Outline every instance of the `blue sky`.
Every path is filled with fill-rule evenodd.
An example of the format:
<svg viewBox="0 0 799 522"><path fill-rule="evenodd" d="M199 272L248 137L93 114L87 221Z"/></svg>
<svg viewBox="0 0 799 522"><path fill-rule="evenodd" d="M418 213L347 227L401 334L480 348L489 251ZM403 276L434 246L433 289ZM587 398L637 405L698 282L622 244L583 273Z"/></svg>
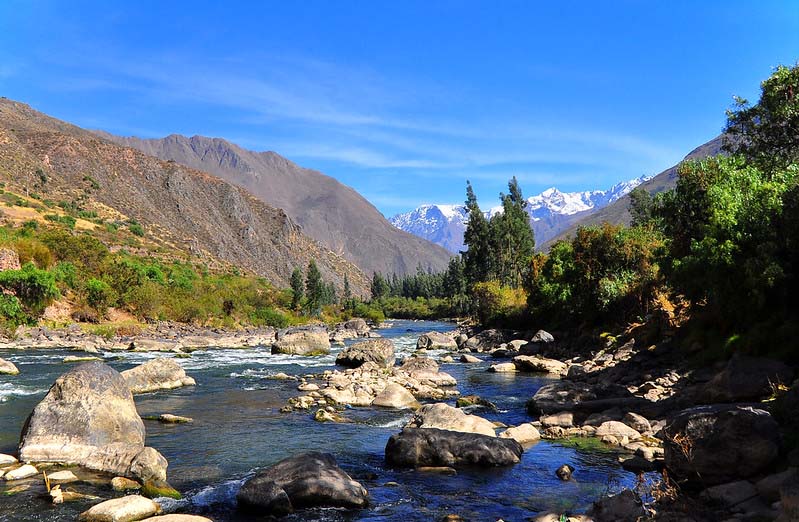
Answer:
<svg viewBox="0 0 799 522"><path fill-rule="evenodd" d="M799 58L799 2L723 1L534 2L530 1L327 1L227 3L219 2L5 1L0 1L0 93L72 123L124 135L159 137L172 133L223 137L253 150L273 150L305 166L318 169L357 189L388 216L424 203L463 201L466 178L471 180L484 207L491 206L511 176L516 174L528 196L553 185L563 190L603 189L619 181L657 173L720 132L734 93L756 99L759 83L777 63L794 64Z"/></svg>

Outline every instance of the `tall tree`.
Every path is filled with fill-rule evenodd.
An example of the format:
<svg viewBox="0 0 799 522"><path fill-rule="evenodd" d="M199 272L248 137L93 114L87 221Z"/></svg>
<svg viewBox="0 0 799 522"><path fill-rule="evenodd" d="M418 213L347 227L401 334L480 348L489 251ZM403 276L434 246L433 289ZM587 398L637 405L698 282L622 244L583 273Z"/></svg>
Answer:
<svg viewBox="0 0 799 522"><path fill-rule="evenodd" d="M292 273L290 282L292 293L292 302L291 307L295 310L299 310L304 294L304 279L302 271L298 266Z"/></svg>
<svg viewBox="0 0 799 522"><path fill-rule="evenodd" d="M382 298L388 296L390 288L389 284L383 276L380 273L376 272L373 275L371 286L371 295L373 300L381 299Z"/></svg>
<svg viewBox="0 0 799 522"><path fill-rule="evenodd" d="M514 288L520 287L523 281L526 269L533 254L535 245L534 236L526 210L527 204L517 180L515 176L508 182L509 194L500 193L500 197L502 202L503 212L494 216L491 220L489 228L493 254L495 261L495 275L502 285Z"/></svg>
<svg viewBox="0 0 799 522"><path fill-rule="evenodd" d="M489 236L489 223L479 206L474 192L471 183L467 180L467 198L465 204L469 216L464 236L465 251L461 252L464 262L464 274L469 286L479 282L489 279L491 263Z"/></svg>
<svg viewBox="0 0 799 522"><path fill-rule="evenodd" d="M751 106L746 99L735 97L735 108L727 112L728 119L725 131L727 137L725 147L730 152L740 154L768 174L792 164L799 163L799 64L791 67L779 66L770 77L761 83L761 95L757 104Z"/></svg>
<svg viewBox="0 0 799 522"><path fill-rule="evenodd" d="M306 307L309 312L314 315L318 315L321 311L321 307L324 301L326 290L321 274L315 262L312 258L308 265L305 285L307 300Z"/></svg>

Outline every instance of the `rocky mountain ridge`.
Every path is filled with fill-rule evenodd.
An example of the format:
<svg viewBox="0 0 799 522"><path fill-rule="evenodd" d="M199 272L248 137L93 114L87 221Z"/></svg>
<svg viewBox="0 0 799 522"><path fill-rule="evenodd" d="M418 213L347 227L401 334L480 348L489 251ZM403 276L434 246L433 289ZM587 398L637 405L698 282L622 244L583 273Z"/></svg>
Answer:
<svg viewBox="0 0 799 522"><path fill-rule="evenodd" d="M243 189L204 172L149 156L137 150L112 143L91 132L47 116L22 103L0 98L0 176L8 188L25 193L37 191L39 199L80 206L90 211L104 213L112 212L142 224L149 238L156 240L160 250L171 249L181 256L202 261L217 259L265 277L278 287L287 287L294 267L305 267L311 259L315 259L324 277L340 288L346 274L355 293L365 295L368 291L368 280L362 271L339 255L323 247L303 233L285 212L266 204Z"/></svg>
<svg viewBox="0 0 799 522"><path fill-rule="evenodd" d="M188 137L175 134L159 139L144 139L97 133L120 145L134 148L152 156L171 161L210 173L246 190L267 204L284 210L291 219L300 226L303 232L334 252L357 265L367 274L374 272L403 275L415 272L418 266L435 271L446 269L450 256L446 250L426 240L402 231L391 225L375 207L353 189L326 175L300 166L274 152L256 152L245 149L223 139L198 136Z"/></svg>

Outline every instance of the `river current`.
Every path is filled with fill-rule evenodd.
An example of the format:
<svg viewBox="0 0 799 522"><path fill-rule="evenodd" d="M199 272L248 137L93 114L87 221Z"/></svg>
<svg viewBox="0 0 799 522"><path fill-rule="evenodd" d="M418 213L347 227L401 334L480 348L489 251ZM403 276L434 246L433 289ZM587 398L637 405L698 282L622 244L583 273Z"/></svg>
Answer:
<svg viewBox="0 0 799 522"><path fill-rule="evenodd" d="M303 357L271 354L269 347L249 349L202 350L178 361L197 382L197 386L136 396L135 401L141 416L169 413L194 418L191 424L169 425L146 420L147 444L159 450L169 461L169 482L186 496L182 501L163 500L164 509L205 515L218 522L251 520L235 513L235 493L242 481L257 469L299 452L314 450L334 453L341 467L370 490L371 507L356 511L322 509L299 512L284 519L290 521L434 521L452 512L472 521L524 521L542 512L581 512L605 492L634 484L636 476L621 469L614 454L576 449L546 440L527 448L519 464L510 468L462 470L451 476L387 468L384 461L384 448L389 436L399 431L410 417L410 413L357 407L343 412L353 423L317 423L309 412L279 413L288 398L297 395L297 382L269 379L278 372L299 376L335 368L334 360L341 347L334 346L329 357ZM0 356L15 363L22 372L16 376L0 376L0 453L15 453L23 423L56 378L69 368L61 360L74 352L55 350L0 351ZM476 364L442 363L441 369L456 377L461 395L476 394L497 404L498 412L475 412L486 418L512 425L530 421L524 403L548 380L540 376L486 372L491 359ZM0 521L72 521L93 502L76 502L55 506L50 504L40 480L30 483L30 489L8 496L8 489L19 484L0 481ZM394 341L398 359L413 353L418 335L431 330L449 331L453 325L445 323L397 320L377 332ZM108 364L120 371L165 354L108 352L102 355ZM98 481L96 475L76 472L84 481L68 485L72 490L108 498L113 496L105 480ZM561 464L571 464L576 470L572 482L561 482L554 473ZM438 361L444 352L427 353Z"/></svg>

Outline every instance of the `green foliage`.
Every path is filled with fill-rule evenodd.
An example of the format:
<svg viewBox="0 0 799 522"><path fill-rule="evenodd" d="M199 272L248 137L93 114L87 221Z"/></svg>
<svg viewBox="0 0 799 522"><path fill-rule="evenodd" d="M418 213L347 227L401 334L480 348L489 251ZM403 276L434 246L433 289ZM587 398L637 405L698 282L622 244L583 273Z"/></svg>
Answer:
<svg viewBox="0 0 799 522"><path fill-rule="evenodd" d="M48 214L44 216L44 220L45 219L52 222L61 224L65 226L70 229L74 229L76 224L76 219L69 215Z"/></svg>
<svg viewBox="0 0 799 522"><path fill-rule="evenodd" d="M28 237L24 237L15 241L13 247L19 256L21 265L32 261L37 267L45 269L50 267L53 263L53 254L47 246L39 240Z"/></svg>
<svg viewBox="0 0 799 522"><path fill-rule="evenodd" d="M254 311L251 315L252 323L257 326L270 326L276 328L284 328L292 324L289 318L286 314L271 308L261 308Z"/></svg>
<svg viewBox="0 0 799 522"><path fill-rule="evenodd" d="M573 240L555 243L547 255L539 254L533 260L526 286L529 295L528 302L533 315L552 322L567 322L577 320L595 322L609 319L619 322L640 318L647 314L655 293L660 286L657 255L663 244L662 234L649 227L628 228L606 224L600 227L579 228Z"/></svg>
<svg viewBox="0 0 799 522"><path fill-rule="evenodd" d="M26 324L30 322L30 317L25 313L19 300L14 295L0 294L0 323L7 328L14 328L21 324Z"/></svg>
<svg viewBox="0 0 799 522"><path fill-rule="evenodd" d="M475 304L476 314L482 324L488 324L506 327L514 326L519 324L526 311L526 293L522 289L503 286L497 281L476 283L473 287L473 292Z"/></svg>
<svg viewBox="0 0 799 522"><path fill-rule="evenodd" d="M141 224L135 223L130 223L128 226L128 230L133 234L139 237L143 237L145 234L144 229Z"/></svg>
<svg viewBox="0 0 799 522"><path fill-rule="evenodd" d="M33 263L27 263L18 270L7 270L0 272L0 288L14 293L28 313L33 316L38 316L50 302L60 295L53 275L47 271L36 268Z"/></svg>
<svg viewBox="0 0 799 522"><path fill-rule="evenodd" d="M290 281L290 285L292 292L291 308L294 310L299 310L304 296L304 291L305 287L304 282L304 277L301 269L297 266L292 273Z"/></svg>
<svg viewBox="0 0 799 522"><path fill-rule="evenodd" d="M316 264L315 260L312 259L309 263L306 274L305 288L306 300L306 310L311 315L320 315L322 306L326 303L326 289L320 272Z"/></svg>
<svg viewBox="0 0 799 522"><path fill-rule="evenodd" d="M488 280L491 272L491 260L490 247L489 224L485 216L479 206L471 184L467 180L467 198L465 204L469 216L464 236L464 244L467 250L462 253L464 266L464 275L469 285Z"/></svg>
<svg viewBox="0 0 799 522"><path fill-rule="evenodd" d="M371 286L371 294L372 300L378 300L383 298L387 296L391 291L391 287L381 273L375 272L372 279Z"/></svg>
<svg viewBox="0 0 799 522"><path fill-rule="evenodd" d="M62 284L65 288L75 289L78 281L78 276L77 269L73 263L69 262L61 262L51 269L51 271L56 281L56 282Z"/></svg>
<svg viewBox="0 0 799 522"><path fill-rule="evenodd" d="M789 165L799 163L799 84L799 65L788 67L780 65L773 74L761 84L761 95L758 103L753 106L744 98L735 97L735 108L727 112L728 119L725 131L728 137L724 146L728 151L743 156L748 162L767 174L784 169Z"/></svg>
<svg viewBox="0 0 799 522"><path fill-rule="evenodd" d="M108 284L104 281L92 278L86 282L85 287L86 300L87 304L95 310L101 315L105 314L110 306L115 304L117 297L117 292Z"/></svg>
<svg viewBox="0 0 799 522"><path fill-rule="evenodd" d="M526 210L527 203L515 177L508 183L509 193L500 195L504 212L495 214L489 222L489 254L491 261L491 279L497 279L502 285L519 289L526 274L526 270L534 251L535 243L533 233Z"/></svg>

